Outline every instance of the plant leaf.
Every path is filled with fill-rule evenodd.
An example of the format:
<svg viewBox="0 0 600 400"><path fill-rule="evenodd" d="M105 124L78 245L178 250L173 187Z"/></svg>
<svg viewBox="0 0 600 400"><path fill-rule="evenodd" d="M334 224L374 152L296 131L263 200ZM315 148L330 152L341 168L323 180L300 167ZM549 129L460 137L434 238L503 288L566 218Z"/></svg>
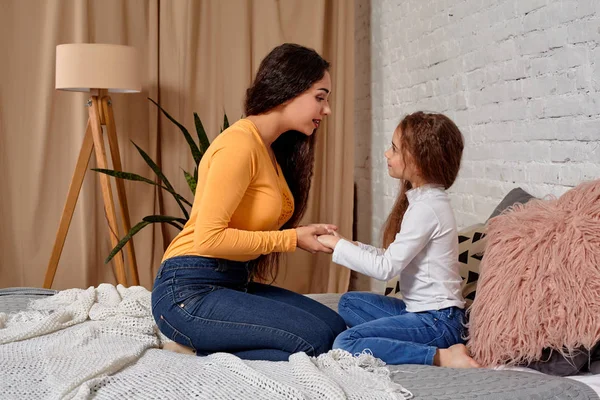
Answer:
<svg viewBox="0 0 600 400"><path fill-rule="evenodd" d="M137 174L126 172L114 170L93 168L91 170L121 179L136 181L140 181L148 183L154 185L159 185L157 183L147 178L141 176Z"/></svg>
<svg viewBox="0 0 600 400"><path fill-rule="evenodd" d="M177 198L191 207L193 205L189 201L182 196L177 193L173 190L159 184L151 180L136 174L113 170L92 168L91 170L109 175L120 179L124 179L138 181L142 181L151 184L160 188L167 191Z"/></svg>
<svg viewBox="0 0 600 400"><path fill-rule="evenodd" d="M226 113L224 113L223 127L222 125L220 128L220 133L221 133L230 126Z"/></svg>
<svg viewBox="0 0 600 400"><path fill-rule="evenodd" d="M130 230L118 243L113 249L103 263L108 264L112 259L125 245L133 236L146 226L152 222L141 221L140 222L130 229Z"/></svg>
<svg viewBox="0 0 600 400"><path fill-rule="evenodd" d="M157 215L151 215L143 218L143 221L152 222L167 222L174 221L179 222L184 224L188 222L188 220L184 218L171 216Z"/></svg>
<svg viewBox="0 0 600 400"><path fill-rule="evenodd" d="M134 142L132 142L140 154L146 162L155 173L158 176L159 180L163 182L168 189L174 189L162 171L155 162L151 159L149 155Z"/></svg>
<svg viewBox="0 0 600 400"><path fill-rule="evenodd" d="M176 223L178 222L184 225L187 223L187 219L177 217L158 215L150 215L152 216L147 216L143 218L143 222L144 221L151 223L167 223L181 230L184 227Z"/></svg>
<svg viewBox="0 0 600 400"><path fill-rule="evenodd" d="M197 182L192 175L190 175L187 171L183 170L184 175L190 189L195 196L195 194Z"/></svg>
<svg viewBox="0 0 600 400"><path fill-rule="evenodd" d="M184 227L174 222L170 221L165 221L165 223L166 223L173 226L179 230L180 230L180 231L184 229Z"/></svg>
<svg viewBox="0 0 600 400"><path fill-rule="evenodd" d="M145 217L133 227L130 230L118 243L113 249L103 263L108 264L112 259L125 245L130 239L142 229L146 226L152 223L167 223L175 227L181 231L184 227L176 223L187 224L187 220L183 218L169 216L155 215L151 215Z"/></svg>
<svg viewBox="0 0 600 400"><path fill-rule="evenodd" d="M197 113L194 112L194 118L197 135L199 140L200 150L202 154L203 155L206 151L208 148L210 144L208 137L200 119Z"/></svg>
<svg viewBox="0 0 600 400"><path fill-rule="evenodd" d="M223 130L227 129L230 126L226 113L224 113L224 117Z"/></svg>
<svg viewBox="0 0 600 400"><path fill-rule="evenodd" d="M176 120L170 115L156 102L152 98L147 98L152 102L163 112L166 117L170 120L177 126L178 126L187 141L192 153L196 165L198 165L202 156L202 154L191 136L185 127Z"/></svg>
<svg viewBox="0 0 600 400"><path fill-rule="evenodd" d="M181 209L186 218L189 218L189 215L186 210L179 198L180 196L174 194L175 192L173 187L168 180L161 170L151 158L136 144L132 140L132 142L146 162L152 169L158 177L165 185L170 193L175 195L174 197Z"/></svg>

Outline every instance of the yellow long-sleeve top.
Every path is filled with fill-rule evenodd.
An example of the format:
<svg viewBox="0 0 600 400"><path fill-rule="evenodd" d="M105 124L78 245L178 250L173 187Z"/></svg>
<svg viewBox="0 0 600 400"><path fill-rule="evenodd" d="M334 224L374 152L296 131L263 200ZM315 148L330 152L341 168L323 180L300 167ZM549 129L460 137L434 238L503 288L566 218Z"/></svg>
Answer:
<svg viewBox="0 0 600 400"><path fill-rule="evenodd" d="M293 196L288 186L280 166L274 166L264 143L255 125L249 119L241 119L220 134L209 147L199 164L196 194L188 222L167 248L162 260L181 255L194 255L227 259L237 261L249 261L263 254L274 252L290 252L296 249L297 238L295 229L278 230L292 216L294 209Z"/></svg>

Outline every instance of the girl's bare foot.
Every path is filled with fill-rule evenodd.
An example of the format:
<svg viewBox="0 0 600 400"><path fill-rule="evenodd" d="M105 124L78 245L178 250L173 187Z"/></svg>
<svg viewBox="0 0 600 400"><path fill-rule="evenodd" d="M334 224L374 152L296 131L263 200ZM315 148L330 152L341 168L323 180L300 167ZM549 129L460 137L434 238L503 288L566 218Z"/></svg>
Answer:
<svg viewBox="0 0 600 400"><path fill-rule="evenodd" d="M173 341L170 341L163 344L162 349L175 352L178 353L185 354L196 355L196 352L191 348L180 344Z"/></svg>
<svg viewBox="0 0 600 400"><path fill-rule="evenodd" d="M445 367L458 368L479 368L480 366L474 359L470 357L468 350L464 344L456 344L446 349L438 349L434 358L434 365Z"/></svg>

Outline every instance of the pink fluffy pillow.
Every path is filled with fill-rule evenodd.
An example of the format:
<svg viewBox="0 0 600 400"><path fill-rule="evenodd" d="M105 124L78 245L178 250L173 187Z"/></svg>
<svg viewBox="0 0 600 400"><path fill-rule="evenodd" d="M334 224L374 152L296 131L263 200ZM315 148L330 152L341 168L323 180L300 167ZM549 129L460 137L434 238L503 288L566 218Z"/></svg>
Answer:
<svg viewBox="0 0 600 400"><path fill-rule="evenodd" d="M570 355L580 346L590 349L600 338L600 180L584 183L569 191L556 200L533 200L524 205L517 204L511 211L490 220L487 232L487 245L482 263L476 298L470 310L470 340L468 346L475 360L485 366L526 363L541 360L543 348L553 348L565 355Z"/></svg>

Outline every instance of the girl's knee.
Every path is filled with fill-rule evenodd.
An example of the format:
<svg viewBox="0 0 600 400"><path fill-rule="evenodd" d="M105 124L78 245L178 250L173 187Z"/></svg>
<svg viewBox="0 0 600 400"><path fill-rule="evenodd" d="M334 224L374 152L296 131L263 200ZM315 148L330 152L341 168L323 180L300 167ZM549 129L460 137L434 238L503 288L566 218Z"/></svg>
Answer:
<svg viewBox="0 0 600 400"><path fill-rule="evenodd" d="M342 349L346 350L353 346L354 342L358 339L362 338L360 331L360 329L354 328L350 328L341 333L337 336L333 342L333 349Z"/></svg>
<svg viewBox="0 0 600 400"><path fill-rule="evenodd" d="M345 338L342 337L343 334L342 334L335 338L333 345L332 346L333 349L339 349L346 350L345 347L346 343Z"/></svg>
<svg viewBox="0 0 600 400"><path fill-rule="evenodd" d="M358 295L353 292L347 292L342 295L338 303L338 311L342 316L344 312L345 312L356 308L356 304L358 297L356 296Z"/></svg>
<svg viewBox="0 0 600 400"><path fill-rule="evenodd" d="M346 330L337 336L334 341L332 348L335 349L340 349L352 352L357 338L358 333L356 329L352 328Z"/></svg>
<svg viewBox="0 0 600 400"><path fill-rule="evenodd" d="M357 324L356 317L357 312L360 312L362 303L361 297L361 293L355 292L347 292L341 296L338 305L338 312L341 317L344 321L344 325L352 326Z"/></svg>

